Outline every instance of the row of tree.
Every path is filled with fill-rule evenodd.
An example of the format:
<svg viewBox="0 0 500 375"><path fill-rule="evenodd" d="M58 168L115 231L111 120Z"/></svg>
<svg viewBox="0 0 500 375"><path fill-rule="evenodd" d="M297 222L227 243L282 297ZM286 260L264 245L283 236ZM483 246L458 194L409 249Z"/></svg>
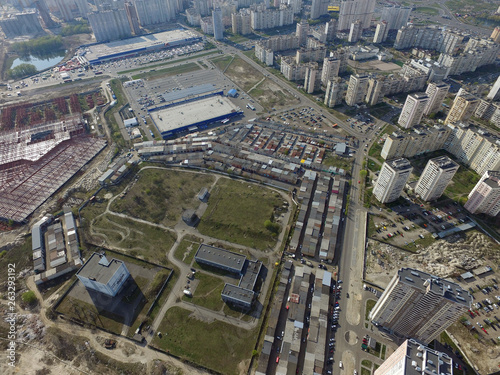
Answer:
<svg viewBox="0 0 500 375"><path fill-rule="evenodd" d="M17 79L28 76L33 75L37 73L37 70L35 66L31 64L24 63L19 65L12 69L7 70L6 74L9 80L10 79Z"/></svg>
<svg viewBox="0 0 500 375"><path fill-rule="evenodd" d="M39 38L38 38L24 42L15 43L11 45L10 50L15 53L22 57L27 57L31 55L38 57L45 57L51 55L57 54L63 51L63 41L61 36L44 36Z"/></svg>

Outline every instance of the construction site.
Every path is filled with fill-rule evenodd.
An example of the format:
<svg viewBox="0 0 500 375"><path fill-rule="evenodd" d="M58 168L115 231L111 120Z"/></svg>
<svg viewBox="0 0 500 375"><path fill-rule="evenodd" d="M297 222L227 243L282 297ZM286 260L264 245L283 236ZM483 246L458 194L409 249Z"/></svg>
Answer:
<svg viewBox="0 0 500 375"><path fill-rule="evenodd" d="M25 223L30 215L76 173L99 153L108 144L105 140L92 137L87 134L84 121L80 112L61 116L57 121L50 121L37 125L4 127L0 134L0 220L12 222Z"/></svg>

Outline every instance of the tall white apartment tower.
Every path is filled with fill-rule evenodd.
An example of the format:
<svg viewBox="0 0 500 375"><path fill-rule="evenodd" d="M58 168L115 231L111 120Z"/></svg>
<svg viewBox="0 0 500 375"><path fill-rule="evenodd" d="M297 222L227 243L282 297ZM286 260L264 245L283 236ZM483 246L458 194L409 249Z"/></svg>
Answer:
<svg viewBox="0 0 500 375"><path fill-rule="evenodd" d="M388 28L388 24L386 21L382 21L377 24L377 25L373 41L373 43L378 44L386 41L389 29Z"/></svg>
<svg viewBox="0 0 500 375"><path fill-rule="evenodd" d="M91 13L88 16L90 24L95 36L97 42L102 42L128 38L133 34L128 20L126 11L123 8L118 10L113 10Z"/></svg>
<svg viewBox="0 0 500 375"><path fill-rule="evenodd" d="M441 108L441 106L449 90L450 86L442 82L436 82L438 83L430 82L426 90L426 93L429 99L424 110L424 114L427 115L438 112Z"/></svg>
<svg viewBox="0 0 500 375"><path fill-rule="evenodd" d="M323 62L323 66L321 76L321 83L326 86L330 80L334 78L334 77L338 77L340 68L340 60L336 58L332 57L325 57L325 58Z"/></svg>
<svg viewBox="0 0 500 375"><path fill-rule="evenodd" d="M499 100L500 98L500 76L499 76L491 89L487 96L487 99L492 100Z"/></svg>
<svg viewBox="0 0 500 375"><path fill-rule="evenodd" d="M369 78L367 75L361 75L355 74L357 75L351 75L347 91L345 100L347 105L352 106L363 102L364 98L365 98L368 86Z"/></svg>
<svg viewBox="0 0 500 375"><path fill-rule="evenodd" d="M361 21L361 25L362 29L366 29L370 27L375 7L376 0L342 0L340 4L338 30L349 30L352 23L358 19Z"/></svg>
<svg viewBox="0 0 500 375"><path fill-rule="evenodd" d="M462 89L460 89L455 98L452 106L445 120L444 124L452 124L467 120L471 117L474 113L476 109L479 104L479 99L473 95Z"/></svg>
<svg viewBox="0 0 500 375"><path fill-rule="evenodd" d="M438 336L452 324L465 312L470 308L472 301L471 295L457 284L439 278L424 272L409 268L402 268L395 275L369 314L369 319L378 325L401 337L410 337L427 344Z"/></svg>
<svg viewBox="0 0 500 375"><path fill-rule="evenodd" d="M420 123L422 117L429 98L426 93L416 93L408 95L397 123L404 128L409 128Z"/></svg>
<svg viewBox="0 0 500 375"><path fill-rule="evenodd" d="M310 18L312 19L316 19L323 15L328 14L328 8L329 0L312 0L311 11Z"/></svg>
<svg viewBox="0 0 500 375"><path fill-rule="evenodd" d="M409 178L413 168L408 160L404 158L400 158L384 162L373 190L373 195L382 203L391 203L399 198L408 179Z"/></svg>
<svg viewBox="0 0 500 375"><path fill-rule="evenodd" d="M357 20L351 24L348 38L348 42L353 43L357 42L361 37L363 31L361 22L359 19Z"/></svg>
<svg viewBox="0 0 500 375"><path fill-rule="evenodd" d="M222 20L222 12L220 8L215 8L212 12L214 36L215 40L222 40L223 36L224 28Z"/></svg>
<svg viewBox="0 0 500 375"><path fill-rule="evenodd" d="M431 349L412 339L409 339L404 342L392 353L390 357L385 360L380 367L375 370L374 375L422 375L434 373L441 374L453 374L454 367L452 358L445 353Z"/></svg>
<svg viewBox="0 0 500 375"><path fill-rule="evenodd" d="M500 211L500 171L486 171L474 188L468 195L468 200L463 207L471 213L483 213L490 216L496 216Z"/></svg>
<svg viewBox="0 0 500 375"><path fill-rule="evenodd" d="M341 104L344 90L344 86L345 86L340 77L336 77L328 81L325 96L324 104L331 108L337 105Z"/></svg>
<svg viewBox="0 0 500 375"><path fill-rule="evenodd" d="M449 183L459 168L459 165L446 156L441 156L429 160L420 178L419 179L415 188L415 193L419 195L424 201L433 201L439 198L443 193Z"/></svg>

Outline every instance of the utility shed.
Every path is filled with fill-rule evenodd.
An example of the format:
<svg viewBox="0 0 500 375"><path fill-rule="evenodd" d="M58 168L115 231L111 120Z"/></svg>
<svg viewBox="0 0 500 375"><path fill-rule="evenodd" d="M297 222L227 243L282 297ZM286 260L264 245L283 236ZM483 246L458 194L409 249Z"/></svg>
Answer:
<svg viewBox="0 0 500 375"><path fill-rule="evenodd" d="M235 96L236 98L238 94L236 89L232 88L234 89L230 89L227 94L227 96L235 98Z"/></svg>

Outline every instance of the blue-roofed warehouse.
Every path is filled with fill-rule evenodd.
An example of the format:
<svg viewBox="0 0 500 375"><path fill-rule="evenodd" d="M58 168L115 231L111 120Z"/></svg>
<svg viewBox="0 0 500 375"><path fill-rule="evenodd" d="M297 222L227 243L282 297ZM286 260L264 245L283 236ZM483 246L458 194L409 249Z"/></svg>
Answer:
<svg viewBox="0 0 500 375"><path fill-rule="evenodd" d="M227 96L234 98L237 97L238 93L236 89L232 88L234 89L229 90L227 94Z"/></svg>

